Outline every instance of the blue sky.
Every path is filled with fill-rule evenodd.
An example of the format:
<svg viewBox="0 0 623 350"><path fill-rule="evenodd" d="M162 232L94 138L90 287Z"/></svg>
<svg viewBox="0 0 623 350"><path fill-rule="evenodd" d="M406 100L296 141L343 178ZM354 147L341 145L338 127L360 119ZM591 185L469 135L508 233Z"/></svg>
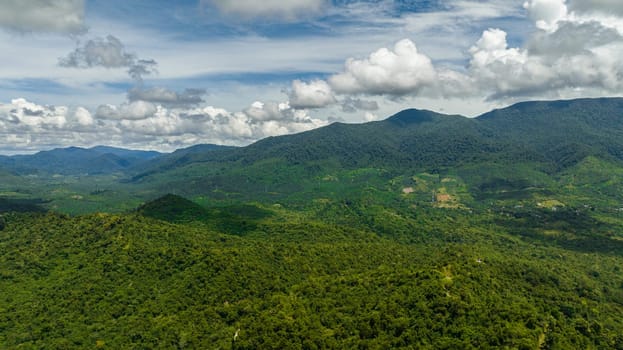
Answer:
<svg viewBox="0 0 623 350"><path fill-rule="evenodd" d="M623 85L623 69L618 58L623 52L623 5L617 0L415 0L286 0L193 0L171 1L123 0L0 0L0 49L7 54L0 56L0 137L0 153L23 153L56 147L106 145L167 151L200 143L244 145L265 137L304 131L338 121L357 123L381 119L406 108L424 108L442 112L471 116L522 100L609 96L620 96Z"/></svg>

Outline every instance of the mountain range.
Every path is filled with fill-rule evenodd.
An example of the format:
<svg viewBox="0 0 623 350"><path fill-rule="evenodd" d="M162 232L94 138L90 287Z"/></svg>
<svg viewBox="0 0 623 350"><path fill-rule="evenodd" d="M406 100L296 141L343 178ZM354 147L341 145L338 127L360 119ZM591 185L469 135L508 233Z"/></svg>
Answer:
<svg viewBox="0 0 623 350"><path fill-rule="evenodd" d="M419 173L450 174L465 182L473 197L483 192L494 192L525 189L535 184L545 187L561 180L570 168L590 166L582 162L598 161L620 167L623 159L623 98L541 102L526 102L471 118L413 109L403 111L382 121L360 124L334 123L326 127L298 134L266 138L246 147L222 149L194 153L190 156L177 158L175 162L162 163L163 158L155 158L138 172L129 173L129 183L149 187L155 191L159 188L173 188L185 195L201 194L215 197L221 192L234 193L243 198L275 200L292 199L300 191L316 192L321 198L326 178L340 179L363 169L375 169L384 173L374 178L382 182L387 182L400 176L408 179Z"/></svg>
<svg viewBox="0 0 623 350"><path fill-rule="evenodd" d="M167 154L104 147L59 149L26 156L0 158L0 333L0 348L69 349L97 348L214 349L623 349L623 305L623 98L521 103L472 118L413 109L400 112L384 120L362 124L337 123L299 134L267 138L245 147L198 145Z"/></svg>
<svg viewBox="0 0 623 350"><path fill-rule="evenodd" d="M235 149L225 153L208 153L196 157L193 161L238 161L246 164L273 158L282 158L290 164L335 159L341 166L354 167L375 165L394 167L410 166L415 167L455 166L476 161L503 160L528 160L546 164L559 168L571 165L574 160L567 158L572 154L581 159L589 154L623 159L623 125L620 121L623 111L623 99L587 99L568 101L538 102L526 102L490 112L474 118L446 115L429 111L412 109L403 111L382 121L356 125L339 123L300 134L267 138L245 148Z"/></svg>
<svg viewBox="0 0 623 350"><path fill-rule="evenodd" d="M334 123L329 126L298 134L266 138L246 147L235 147L212 145L197 145L168 154L151 151L139 151L100 146L87 149L72 147L43 151L33 155L0 156L0 167L17 172L32 171L63 174L95 174L124 172L143 178L146 174L185 166L189 164L214 161L223 162L238 162L246 164L278 158L293 165L309 162L333 160L345 167L373 166L402 167L449 167L476 161L505 160L530 160L559 169L568 166L589 155L596 155L616 159L623 159L623 125L619 122L623 111L623 98L603 98L561 101L525 102L470 118L457 115L446 115L426 110L408 109L381 121L359 124ZM141 170L136 170L139 163Z"/></svg>
<svg viewBox="0 0 623 350"><path fill-rule="evenodd" d="M73 174L108 174L123 171L137 165L160 156L161 153L153 151L139 151L103 146L99 146L86 149L78 147L59 148L47 151L42 151L32 155L0 156L0 165L3 169L12 171L19 174L40 173L69 175Z"/></svg>
<svg viewBox="0 0 623 350"><path fill-rule="evenodd" d="M328 126L297 134L267 138L245 147L198 145L167 154L150 151L135 151L101 146L88 149L73 147L40 152L36 154L0 158L0 170L7 183L20 182L14 176L36 173L41 180L56 174L69 176L82 175L115 176L105 181L106 186L127 200L131 194L137 203L171 192L186 196L225 200L234 198L238 200L283 201L289 203L304 203L310 195L314 198L346 198L366 184L386 189L388 183L402 182L407 187L412 187L415 177L425 173L452 176L465 185L470 198L481 198L505 192L550 188L554 184L562 187L570 172L579 171L587 177L589 168L596 172L594 165L618 168L623 160L623 98L602 98L561 101L525 102L470 118L457 115L446 115L424 110L411 109L400 112L384 120L362 124L334 123ZM340 186L331 186L327 179L337 180Z"/></svg>

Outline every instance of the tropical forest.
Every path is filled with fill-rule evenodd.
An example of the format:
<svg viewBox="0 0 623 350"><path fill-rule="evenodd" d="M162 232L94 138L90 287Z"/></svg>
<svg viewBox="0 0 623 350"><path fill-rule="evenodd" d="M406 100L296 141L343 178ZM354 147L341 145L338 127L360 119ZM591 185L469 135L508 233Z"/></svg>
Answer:
<svg viewBox="0 0 623 350"><path fill-rule="evenodd" d="M623 349L623 102L621 98L603 98L520 103L471 118L408 108L384 120L357 124L335 123L306 132L263 139L245 147L202 144L168 153L124 149L103 146L58 148L29 155L0 156L0 349Z"/></svg>

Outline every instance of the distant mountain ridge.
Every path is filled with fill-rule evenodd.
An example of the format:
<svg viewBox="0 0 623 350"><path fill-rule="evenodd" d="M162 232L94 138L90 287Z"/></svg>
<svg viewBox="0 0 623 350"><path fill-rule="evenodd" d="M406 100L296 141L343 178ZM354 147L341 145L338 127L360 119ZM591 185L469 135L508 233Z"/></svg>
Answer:
<svg viewBox="0 0 623 350"><path fill-rule="evenodd" d="M467 163L486 161L535 161L555 170L569 166L589 155L597 155L623 161L623 98L603 98L562 101L524 102L486 113L475 118L469 118L458 115L447 115L425 110L410 109L402 111L384 120L362 124L334 123L328 126L297 134L266 138L246 147L230 149L225 152L198 152L187 158L178 158L174 166L181 167L194 163L216 162L222 163L250 164L271 159L279 159L291 165L330 160L334 160L342 166L353 168L362 166L403 167L451 167Z"/></svg>
<svg viewBox="0 0 623 350"><path fill-rule="evenodd" d="M493 193L504 190L519 190L539 182L536 178L554 181L556 177L592 156L615 166L623 165L623 98L604 98L561 101L525 102L489 112L475 118L442 114L430 111L413 109L404 110L384 120L360 124L334 123L328 126L296 134L267 138L245 147L195 152L191 157L178 157L162 166L161 157L151 161L128 179L128 183L145 186L155 192L165 189L175 189L181 195L226 198L231 193L250 200L259 196L267 198L290 198L318 186L323 187L323 178L336 178L336 174L344 174L376 169L387 173L386 180L398 176L409 177L419 173L461 173L469 179L467 185L476 197L483 191Z"/></svg>
<svg viewBox="0 0 623 350"><path fill-rule="evenodd" d="M70 147L64 148L59 148L47 151L42 151L32 155L27 155L5 156L0 158L0 167L20 174L29 173L42 173L67 175L74 174L106 174L118 172L161 155L161 153L153 151L142 151L132 150L103 146L99 146L91 148Z"/></svg>
<svg viewBox="0 0 623 350"><path fill-rule="evenodd" d="M361 124L334 123L328 126L296 134L266 138L245 147L232 147L212 145L196 145L167 154L102 147L88 149L73 147L42 152L28 156L0 157L0 176L5 196L15 199L23 198L53 200L45 205L69 208L74 212L125 208L171 193L196 200L200 203L251 201L300 205L334 200L348 202L371 191L380 191L388 195L406 190L418 192L418 201L431 201L431 191L448 190L457 203L479 203L490 198L529 198L538 201L552 194L572 191L575 195L593 198L597 190L604 200L617 200L623 171L623 98L604 98L561 101L524 102L471 118L415 109L404 110L384 120ZM70 183L54 174L79 176ZM99 175L111 175L95 180L84 175Z"/></svg>
<svg viewBox="0 0 623 350"><path fill-rule="evenodd" d="M265 138L245 147L233 147L213 145L197 145L166 154L150 151L137 151L101 146L88 149L73 147L45 151L27 156L0 157L0 168L20 174L37 172L67 174L106 174L121 172L132 175L134 179L143 181L154 175L183 168L192 164L221 164L226 169L270 161L294 166L322 162L331 162L340 167L428 168L453 167L471 163L495 161L508 162L526 161L535 162L553 172L572 165L590 155L618 161L623 160L623 98L600 98L557 101L522 102L505 108L490 111L475 118L443 114L425 110L411 109L402 111L384 120L361 124L334 123L328 126L297 134Z"/></svg>

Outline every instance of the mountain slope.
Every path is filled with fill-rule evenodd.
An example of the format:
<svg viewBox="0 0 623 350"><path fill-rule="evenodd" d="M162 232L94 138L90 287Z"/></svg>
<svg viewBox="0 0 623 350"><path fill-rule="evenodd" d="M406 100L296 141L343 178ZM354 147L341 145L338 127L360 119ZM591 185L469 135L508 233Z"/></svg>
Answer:
<svg viewBox="0 0 623 350"><path fill-rule="evenodd" d="M4 157L0 158L0 167L20 174L39 173L71 175L76 174L108 174L122 171L136 165L160 156L160 153L152 151L140 151L100 146L88 149L76 147L61 148L48 151L42 151L32 155L18 155L10 157Z"/></svg>
<svg viewBox="0 0 623 350"><path fill-rule="evenodd" d="M210 152L196 153L193 159L178 159L176 166L210 161L249 164L268 159L281 159L292 165L329 159L333 159L346 167L374 166L419 167L454 166L475 161L500 160L514 161L521 160L544 162L556 167L569 165L568 153L580 152L582 156L603 153L623 160L623 99L610 98L547 102L525 102L487 113L473 119L414 109L403 111L383 121L360 124L349 124L335 123L325 127L298 134L266 138L246 147L218 153Z"/></svg>
<svg viewBox="0 0 623 350"><path fill-rule="evenodd" d="M473 119L408 109L384 121L360 125L337 124L302 134L267 139L245 148L220 149L200 146L140 164L151 171L117 187L106 181L88 196L68 191L64 178L39 193L55 193L81 208L109 197L120 208L132 199L138 208L122 214L94 214L75 216L53 213L17 213L13 211L35 211L45 203L27 200L28 192L7 189L12 198L0 199L0 292L0 345L4 348L82 349L86 348L227 349L623 349L623 207L623 167L620 157L620 101L607 99L522 104ZM0 178L30 190L37 176L20 177L0 171ZM117 176L85 176L87 189L99 179ZM104 151L111 160L124 157Z"/></svg>
<svg viewBox="0 0 623 350"><path fill-rule="evenodd" d="M484 114L474 119L413 109L403 111L385 120L363 124L335 123L325 127L298 134L266 138L246 147L199 145L155 157L154 153L137 152L98 147L93 149L72 148L49 151L30 156L0 157L0 169L6 174L40 174L17 182L9 176L11 184L0 188L8 197L23 197L48 201L50 208L68 208L71 213L78 208L113 208L125 203L139 203L170 193L186 196L202 204L216 201L226 205L243 201L311 206L318 202L356 202L361 199L385 205L401 199L402 190L412 193L414 204L435 201L437 195L451 207L473 207L497 201L525 200L534 205L556 194L558 202L584 204L589 197L592 203L610 207L618 201L617 192L597 183L575 187L574 168L592 158L612 169L622 168L623 160L623 98L541 102L526 102ZM52 174L93 174L114 175L95 181L83 176L75 184L54 178ZM589 189L592 185L605 189L597 200ZM119 173L125 177L118 183Z"/></svg>
<svg viewBox="0 0 623 350"><path fill-rule="evenodd" d="M202 161L214 154L218 154L234 150L237 147L229 146L225 146L210 144L201 144L177 150L169 154L163 154L155 158L148 162L140 164L140 166L129 170L134 174L139 174L134 178L137 179L156 173L161 172L187 164Z"/></svg>
<svg viewBox="0 0 623 350"><path fill-rule="evenodd" d="M551 212L547 218L532 222L527 217L492 220L492 214L475 215L462 211L422 211L397 221L396 230L408 231L407 242L382 237L354 226L330 224L330 215L318 220L305 213L278 211L278 216L261 218L251 234L239 237L197 225L179 225L131 214L123 215L96 214L84 216L10 214L0 218L4 227L0 227L0 310L0 343L3 348L62 349L106 348L117 349L360 349L539 349L620 349L623 345L622 249L613 236L606 240L613 248L595 251L584 240L567 248L565 238L544 239L559 220ZM196 207L182 199L169 197L154 204L181 202L187 209ZM513 233L526 225L529 233ZM604 234L611 228L594 226ZM386 219L396 221L398 212ZM370 214L362 211L360 221Z"/></svg>
<svg viewBox="0 0 623 350"><path fill-rule="evenodd" d="M618 167L623 160L623 98L546 102L526 102L471 118L412 109L403 111L383 121L355 125L338 123L299 134L267 138L246 147L217 152L202 152L194 154L192 158L178 158L170 167L134 176L134 183L154 188L175 188L188 196L207 195L211 198L261 198L276 200L298 196L302 202L311 195L317 198L343 196L347 187L354 193L369 185L381 190L400 180L410 186L411 178L419 173L448 174L465 183L472 196L479 196L479 192L495 193L502 191L541 188L555 184L561 173L590 156L599 158ZM335 186L323 179L337 179Z"/></svg>
<svg viewBox="0 0 623 350"><path fill-rule="evenodd" d="M525 102L503 109L493 111L480 116L476 119L498 138L507 140L518 147L522 147L533 153L541 154L546 160L556 163L561 168L572 165L589 155L608 157L619 160L623 160L623 98L602 98L600 99L583 99L564 101Z"/></svg>

